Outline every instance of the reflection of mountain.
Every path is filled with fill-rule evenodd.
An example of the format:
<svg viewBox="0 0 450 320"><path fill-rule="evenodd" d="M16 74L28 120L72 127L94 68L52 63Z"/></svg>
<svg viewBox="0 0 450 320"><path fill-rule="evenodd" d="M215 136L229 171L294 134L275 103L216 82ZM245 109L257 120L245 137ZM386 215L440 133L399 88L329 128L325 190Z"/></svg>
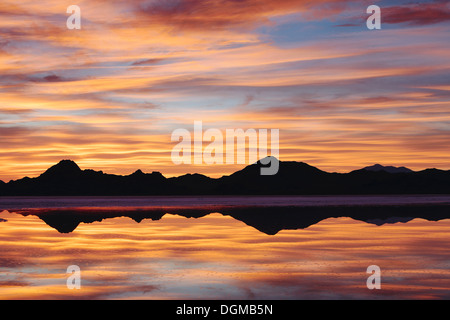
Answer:
<svg viewBox="0 0 450 320"><path fill-rule="evenodd" d="M363 168L364 170L371 171L379 172L380 171L384 171L390 173L409 173L413 172L412 170L405 167L384 166L383 166L379 164L375 164L375 165Z"/></svg>
<svg viewBox="0 0 450 320"><path fill-rule="evenodd" d="M75 230L80 223L89 223L117 217L128 217L139 223L144 219L159 220L167 213L174 214L189 218L200 218L212 213L217 212L243 222L268 235L274 235L282 230L303 229L329 218L347 217L373 224L380 225L387 223L406 222L416 218L420 218L432 221L436 221L450 218L450 205L442 205L386 206L330 206L320 207L316 206L306 207L291 206L287 207L278 206L274 207L262 206L223 206L179 207L130 208L68 209L36 209L13 211L25 215L33 215L37 216L50 226L62 233L69 233Z"/></svg>
<svg viewBox="0 0 450 320"><path fill-rule="evenodd" d="M280 161L278 174L271 176L262 176L260 172L262 164L258 162L230 175L215 179L198 174L189 174L178 177L167 178L158 172L147 174L139 170L128 176L106 174L101 171L81 170L75 162L65 159L36 178L26 178L6 183L0 182L0 196L36 195L65 196L77 195L84 196L121 195L125 196L134 195L310 195L369 194L450 194L450 171L431 169L415 172L405 168L384 167L377 165L343 174L322 171L305 163Z"/></svg>

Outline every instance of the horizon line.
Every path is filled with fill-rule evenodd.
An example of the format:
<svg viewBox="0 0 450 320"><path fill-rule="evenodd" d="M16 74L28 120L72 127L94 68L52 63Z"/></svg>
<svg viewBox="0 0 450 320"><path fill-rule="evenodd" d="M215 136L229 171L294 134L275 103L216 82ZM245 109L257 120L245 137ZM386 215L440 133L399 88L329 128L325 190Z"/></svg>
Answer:
<svg viewBox="0 0 450 320"><path fill-rule="evenodd" d="M162 175L166 179L174 178L191 175L199 175L204 176L211 179L219 179L223 177L229 176L235 173L243 170L248 167L258 164L262 159L267 158L273 157L274 156L267 156L260 159L254 163L248 164L243 164L243 167L228 174L224 174L218 177L212 177L202 173L195 172L193 173L189 172L179 175L164 175L161 171L155 170L151 172L145 172L139 168L128 174L122 174L108 173L102 170L97 170L89 168L84 169L80 168L80 167L76 160L66 158L61 160L55 164L50 166L38 175L33 177L25 176L21 178L11 179L7 182L1 179L2 182L7 183L27 178L31 179L39 177L50 169L60 164L65 161L69 161L75 163L81 171L85 171L89 170L97 172L101 172L105 174L125 177L130 176L140 171L143 174L151 174L158 173ZM290 163L305 164L309 166L317 169L326 173L333 174L345 174L375 166L381 166L384 168L398 168L396 169L404 168L412 171L410 173L415 173L428 170L432 170L449 171L448 169L431 168L427 168L420 170L413 170L405 166L383 165L378 162L371 165L365 166L360 168L345 172L329 171L323 170L318 167L303 161L289 160L281 160L275 157L280 163ZM205 164L199 165L198 164L193 166L201 167Z"/></svg>

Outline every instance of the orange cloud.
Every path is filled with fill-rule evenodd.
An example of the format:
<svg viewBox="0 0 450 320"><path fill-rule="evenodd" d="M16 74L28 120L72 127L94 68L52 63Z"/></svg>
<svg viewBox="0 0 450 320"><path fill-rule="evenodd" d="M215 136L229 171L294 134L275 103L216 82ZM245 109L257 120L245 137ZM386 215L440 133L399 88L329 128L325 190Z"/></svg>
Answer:
<svg viewBox="0 0 450 320"><path fill-rule="evenodd" d="M349 1L263 0L231 1L79 1L82 12L82 30L66 30L66 5L57 0L48 0L44 3L3 1L0 5L0 158L2 165L0 179L5 180L37 175L61 159L71 158L79 162L81 166L118 174L128 174L139 168L145 171L160 170L167 176L198 172L217 177L241 169L241 165L219 166L174 166L170 159L172 131L178 128L191 129L194 121L201 120L208 128L267 128L280 129L280 156L282 160L306 161L325 170L344 172L377 162L420 169L435 167L447 168L449 152L441 147L448 142L448 49L446 17L434 10L446 11L443 3L423 4L440 24L426 23L428 13L419 11L422 5L401 6L413 10L411 18L424 23L415 23L415 28L394 28L376 33L356 32L330 26L343 20L366 3ZM387 6L386 17L396 18Z"/></svg>

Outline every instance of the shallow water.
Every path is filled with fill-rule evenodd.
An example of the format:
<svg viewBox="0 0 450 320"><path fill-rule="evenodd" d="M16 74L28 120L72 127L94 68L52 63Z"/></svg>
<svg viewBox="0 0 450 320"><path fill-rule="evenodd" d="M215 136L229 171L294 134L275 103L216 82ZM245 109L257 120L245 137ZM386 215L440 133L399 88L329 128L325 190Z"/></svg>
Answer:
<svg viewBox="0 0 450 320"><path fill-rule="evenodd" d="M450 204L450 195L388 195L356 196L353 195L349 196L180 196L128 197L12 197L0 197L0 210L32 208L51 208L74 207L137 207L160 206L181 206L186 207L195 206L218 205L279 206L325 206L348 205L373 205L377 204L388 205L421 204Z"/></svg>
<svg viewBox="0 0 450 320"><path fill-rule="evenodd" d="M131 209L123 216L111 214L100 221L88 223L81 221L73 231L62 233L44 222L45 215L17 213L4 211L0 215L0 299L371 299L376 298L399 299L450 299L450 219L444 217L431 221L419 218L394 218L377 223L370 219L363 221L347 217L324 217L300 228L296 225L284 224L272 234L266 233L255 220L241 219L242 215L216 212L191 218L176 214L165 214L156 218L130 219L135 209ZM381 290L369 290L366 285L367 269L372 264L381 268ZM68 289L66 269L72 264L81 268L81 289ZM90 209L78 209L86 216ZM278 208L270 208L276 217ZM108 213L109 208L103 208L103 213Z"/></svg>

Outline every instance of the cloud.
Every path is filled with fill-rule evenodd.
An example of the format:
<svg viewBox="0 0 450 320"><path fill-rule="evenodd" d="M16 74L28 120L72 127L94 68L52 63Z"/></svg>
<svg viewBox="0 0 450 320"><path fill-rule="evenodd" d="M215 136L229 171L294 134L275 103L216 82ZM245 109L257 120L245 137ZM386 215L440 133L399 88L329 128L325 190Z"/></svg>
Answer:
<svg viewBox="0 0 450 320"><path fill-rule="evenodd" d="M150 59L145 59L137 61L132 63L132 66L151 65L158 64L160 62L164 60L165 59L159 58L152 58Z"/></svg>
<svg viewBox="0 0 450 320"><path fill-rule="evenodd" d="M447 1L436 1L434 2L411 5L393 6L382 9L382 23L395 24L404 23L410 25L416 26L429 25L444 22L450 22L450 7Z"/></svg>
<svg viewBox="0 0 450 320"><path fill-rule="evenodd" d="M26 134L28 134L32 131L27 127L25 126L0 126L0 137L4 139L6 138L10 138L22 136Z"/></svg>
<svg viewBox="0 0 450 320"><path fill-rule="evenodd" d="M307 0L281 0L277 1L265 0L236 0L232 1L218 0L172 0L168 1L155 1L144 3L136 3L136 11L137 15L147 17L150 21L168 25L182 31L197 30L195 31L209 32L212 30L220 30L228 28L253 28L260 25L269 25L273 23L271 19L277 17L300 12L307 12L309 20L313 17L320 18L330 17L341 12L345 9L350 1L321 0L312 2Z"/></svg>
<svg viewBox="0 0 450 320"><path fill-rule="evenodd" d="M447 1L435 0L436 1L417 3L410 3L391 6L380 6L381 10L381 16L382 24L392 24L390 25L400 24L412 26L426 26L450 21L450 6ZM369 15L354 15L353 17L345 19L346 22L336 25L336 27L350 27L365 26L365 22L368 16Z"/></svg>
<svg viewBox="0 0 450 320"><path fill-rule="evenodd" d="M359 26L362 24L350 23L346 23L342 24L336 25L336 27L354 27Z"/></svg>
<svg viewBox="0 0 450 320"><path fill-rule="evenodd" d="M106 170L119 174L132 172L138 168L163 171L166 176L195 172L218 176L239 170L242 166L173 166L170 157L172 131L177 128L191 128L194 120L201 120L208 128L279 128L282 160L309 161L327 171L348 171L379 159L417 169L433 166L447 168L450 152L441 147L448 141L449 132L441 129L450 124L446 108L449 102L448 23L448 4L443 1L409 3L398 1L382 7L382 20L391 27L380 32L365 32L342 26L364 25L368 1L302 0L247 0L93 1L81 0L77 3L82 9L82 30L66 30L67 4L54 0L46 0L42 3L5 0L0 5L0 120L2 180L36 175L63 158L71 157L87 168Z"/></svg>

